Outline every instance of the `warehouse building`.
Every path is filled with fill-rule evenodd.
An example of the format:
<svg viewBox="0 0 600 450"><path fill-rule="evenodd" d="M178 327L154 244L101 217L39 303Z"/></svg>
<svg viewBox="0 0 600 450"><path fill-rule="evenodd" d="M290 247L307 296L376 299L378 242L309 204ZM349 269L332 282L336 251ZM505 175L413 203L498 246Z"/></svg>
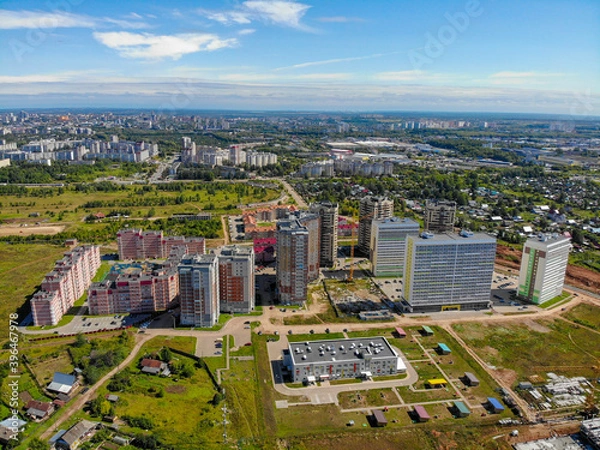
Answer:
<svg viewBox="0 0 600 450"><path fill-rule="evenodd" d="M327 340L290 343L288 348L283 353L283 364L290 374L293 382L302 382L309 383L322 380L332 379L380 376L402 373L406 372L406 364L398 353L383 336L366 338Z"/></svg>

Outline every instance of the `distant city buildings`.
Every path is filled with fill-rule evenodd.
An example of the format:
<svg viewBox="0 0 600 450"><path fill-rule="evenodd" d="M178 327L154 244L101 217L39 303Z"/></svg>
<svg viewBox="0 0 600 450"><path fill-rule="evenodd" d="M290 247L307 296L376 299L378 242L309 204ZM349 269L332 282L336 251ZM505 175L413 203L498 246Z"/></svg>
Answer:
<svg viewBox="0 0 600 450"><path fill-rule="evenodd" d="M242 145L237 145L233 146L228 149L222 149L218 147L210 146L198 146L188 137L182 137L181 161L188 164L202 164L212 166L221 166L227 163L236 166L244 164L253 167L262 167L277 164L278 158L276 154L267 152L259 152L252 150L244 151Z"/></svg>
<svg viewBox="0 0 600 450"><path fill-rule="evenodd" d="M118 136L112 136L109 142L87 138L75 140L57 140L53 138L43 139L25 144L19 149L15 148L14 144L10 144L8 148L0 147L0 158L8 158L14 161L28 161L46 163L54 161L79 161L95 159L112 159L127 162L143 162L154 156L158 155L158 145L144 142L120 141Z"/></svg>
<svg viewBox="0 0 600 450"><path fill-rule="evenodd" d="M426 231L441 233L453 232L456 212L456 202L443 200L427 200L425 207L424 227Z"/></svg>
<svg viewBox="0 0 600 450"><path fill-rule="evenodd" d="M569 254L571 246L570 239L561 235L542 235L538 237L528 239L524 245L519 276L518 296L536 304L541 304L561 294L563 289Z"/></svg>
<svg viewBox="0 0 600 450"><path fill-rule="evenodd" d="M388 218L393 216L394 209L394 205L393 201L385 197L367 196L360 200L359 213L358 248L359 251L364 255L370 255L371 233L371 226L373 220Z"/></svg>
<svg viewBox="0 0 600 450"><path fill-rule="evenodd" d="M309 205L309 211L320 216L320 256L319 263L321 267L333 267L337 256L338 238L338 205L330 202L320 202L318 203L313 203Z"/></svg>
<svg viewBox="0 0 600 450"><path fill-rule="evenodd" d="M284 304L301 304L305 302L307 297L309 232L296 218L280 220L277 224L277 245L276 274L277 286L280 302Z"/></svg>
<svg viewBox="0 0 600 450"><path fill-rule="evenodd" d="M371 249L370 258L372 265L372 272L377 277L399 277L403 275L406 240L408 235L418 235L420 225L416 222L407 218L402 219L397 217L393 217L383 219L373 220L371 234Z"/></svg>
<svg viewBox="0 0 600 450"><path fill-rule="evenodd" d="M64 315L84 293L101 264L99 246L82 246L65 253L63 258L55 263L54 270L47 274L41 285L41 289L35 293L31 301L31 307L34 325L38 326L45 325L56 325Z"/></svg>
<svg viewBox="0 0 600 450"><path fill-rule="evenodd" d="M418 236L408 235L406 239L406 251L403 282L403 297L412 311L436 311L454 309L470 310L489 307L496 250L496 239L485 234L463 230L460 234L436 234L425 232Z"/></svg>

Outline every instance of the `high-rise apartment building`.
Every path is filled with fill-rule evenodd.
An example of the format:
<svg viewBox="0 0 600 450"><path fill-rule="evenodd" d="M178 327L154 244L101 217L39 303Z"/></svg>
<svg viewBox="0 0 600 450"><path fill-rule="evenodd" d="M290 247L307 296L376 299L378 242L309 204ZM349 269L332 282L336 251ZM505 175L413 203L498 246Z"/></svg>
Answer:
<svg viewBox="0 0 600 450"><path fill-rule="evenodd" d="M424 223L425 230L438 233L454 232L454 227L456 211L456 202L444 200L426 200Z"/></svg>
<svg viewBox="0 0 600 450"><path fill-rule="evenodd" d="M319 262L321 267L332 267L337 256L338 238L338 205L330 202L322 202L318 203L314 203L309 206L309 211L320 216L320 258Z"/></svg>
<svg viewBox="0 0 600 450"><path fill-rule="evenodd" d="M219 286L220 300L220 312L250 313L254 308L255 302L254 251L252 247L242 247L234 245L222 247L218 253Z"/></svg>
<svg viewBox="0 0 600 450"><path fill-rule="evenodd" d="M31 306L34 324L38 326L43 325L56 325L64 315L84 293L101 264L99 246L81 246L65 253L61 260L56 261L53 271L47 274L41 285L41 289L34 296L31 301Z"/></svg>
<svg viewBox="0 0 600 450"><path fill-rule="evenodd" d="M474 233L464 230L459 234L436 234L425 232L418 236L408 235L406 241L403 287L403 298L409 304L412 311L434 311L458 309L469 310L489 307L496 249L496 239L482 233Z"/></svg>
<svg viewBox="0 0 600 450"><path fill-rule="evenodd" d="M307 281L310 282L317 280L320 274L320 219L319 215L305 211L297 211L290 215L298 220L303 227L305 227L308 232L307 266Z"/></svg>
<svg viewBox="0 0 600 450"><path fill-rule="evenodd" d="M359 212L358 249L363 255L369 255L370 253L371 233L372 221L380 219L388 218L393 216L394 208L394 204L392 200L383 197L369 196L360 200Z"/></svg>
<svg viewBox="0 0 600 450"><path fill-rule="evenodd" d="M276 267L277 287L281 303L286 304L301 304L305 302L307 296L309 231L295 218L291 218L278 221L277 226L277 248Z"/></svg>
<svg viewBox="0 0 600 450"><path fill-rule="evenodd" d="M409 235L419 235L419 224L411 219L405 218L392 217L390 218L373 220L371 234L371 249L370 258L372 265L372 272L377 277L398 277L403 275L404 259L405 254L406 238Z"/></svg>
<svg viewBox="0 0 600 450"><path fill-rule="evenodd" d="M519 277L518 296L536 304L541 304L561 294L563 289L571 244L569 238L556 234L554 235L541 235L527 240L524 246Z"/></svg>
<svg viewBox="0 0 600 450"><path fill-rule="evenodd" d="M216 324L219 316L219 273L217 254L190 254L183 258L178 268L179 274L180 300L181 311L180 324L202 327L210 327Z"/></svg>

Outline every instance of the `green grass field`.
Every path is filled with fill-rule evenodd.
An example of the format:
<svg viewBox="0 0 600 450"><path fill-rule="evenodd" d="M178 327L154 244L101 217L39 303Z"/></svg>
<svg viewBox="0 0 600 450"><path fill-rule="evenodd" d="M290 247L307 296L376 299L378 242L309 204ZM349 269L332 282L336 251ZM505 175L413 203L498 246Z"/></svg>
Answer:
<svg viewBox="0 0 600 450"><path fill-rule="evenodd" d="M160 189L155 186L125 186L120 190L106 192L102 191L78 191L71 187L67 187L48 196L32 197L34 196L4 195L0 196L2 207L0 211L0 220L20 220L28 222L71 223L70 227L80 226L81 221L89 214L101 212L107 215L112 211L127 211L126 215L135 218L143 218L150 215L154 217L169 217L174 214L196 214L200 211L209 211L217 214L234 210L241 204L275 200L280 194L279 190L248 187L243 190L236 190L239 183L213 183L195 182L182 184L183 189L169 191ZM33 219L28 216L34 212L41 215Z"/></svg>
<svg viewBox="0 0 600 450"><path fill-rule="evenodd" d="M568 376L598 377L597 367L600 357L600 334L582 327L559 320L537 320L522 324L460 324L453 327L461 336L478 354L489 365L514 371L518 380L522 380L532 375L544 376L548 371Z"/></svg>
<svg viewBox="0 0 600 450"><path fill-rule="evenodd" d="M600 308L590 304L581 303L562 315L563 317L584 326L600 331Z"/></svg>
<svg viewBox="0 0 600 450"><path fill-rule="evenodd" d="M25 306L22 311L29 310L29 305L25 305L30 296L34 294L44 277L54 266L55 261L59 259L66 250L65 247L49 245L28 245L24 244L12 245L0 243L0 316L4 319L0 324L0 340L4 341L8 336L8 315ZM24 318L26 314L20 314L20 319Z"/></svg>

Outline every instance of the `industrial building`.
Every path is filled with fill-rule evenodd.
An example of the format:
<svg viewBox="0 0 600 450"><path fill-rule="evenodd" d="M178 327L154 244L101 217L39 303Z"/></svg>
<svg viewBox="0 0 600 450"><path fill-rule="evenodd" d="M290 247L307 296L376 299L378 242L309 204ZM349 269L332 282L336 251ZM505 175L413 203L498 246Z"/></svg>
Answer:
<svg viewBox="0 0 600 450"><path fill-rule="evenodd" d="M307 296L309 231L296 218L277 221L277 245L276 274L277 286L280 302L283 304L303 304L306 300Z"/></svg>
<svg viewBox="0 0 600 450"><path fill-rule="evenodd" d="M319 233L320 247L320 257L319 261L321 267L332 267L337 256L338 242L338 205L330 202L314 203L309 205L309 211L320 216L320 229Z"/></svg>
<svg viewBox="0 0 600 450"><path fill-rule="evenodd" d="M389 218L373 220L371 231L370 258L372 265L372 271L375 277L397 277L402 276L403 272L405 252L406 240L407 235L419 235L419 224L411 219L405 218L391 217Z"/></svg>
<svg viewBox="0 0 600 450"><path fill-rule="evenodd" d="M393 201L385 197L367 196L360 200L359 211L358 249L363 255L370 255L371 233L372 221L380 219L389 218L393 216L394 209L394 205Z"/></svg>
<svg viewBox="0 0 600 450"><path fill-rule="evenodd" d="M426 232L418 236L407 235L403 287L403 297L406 303L406 309L410 312L450 310L475 310L489 307L496 249L496 239L482 233L474 233L464 230L459 234L435 234Z"/></svg>
<svg viewBox="0 0 600 450"><path fill-rule="evenodd" d="M425 205L424 226L426 231L441 233L453 232L456 212L456 202L444 200L427 200Z"/></svg>
<svg viewBox="0 0 600 450"><path fill-rule="evenodd" d="M309 383L321 380L332 379L364 377L391 375L406 372L406 366L402 358L390 345L384 337L326 340L290 343L288 347L283 354L283 364L289 372L293 382L302 382Z"/></svg>
<svg viewBox="0 0 600 450"><path fill-rule="evenodd" d="M218 259L216 254L191 254L184 257L178 267L179 276L180 298L181 313L180 324L202 327L210 327L216 324L219 316L219 302Z"/></svg>
<svg viewBox="0 0 600 450"><path fill-rule="evenodd" d="M535 238L528 239L524 245L519 278L518 293L519 297L535 304L541 304L554 298L562 293L571 245L569 238L556 234L543 234Z"/></svg>

